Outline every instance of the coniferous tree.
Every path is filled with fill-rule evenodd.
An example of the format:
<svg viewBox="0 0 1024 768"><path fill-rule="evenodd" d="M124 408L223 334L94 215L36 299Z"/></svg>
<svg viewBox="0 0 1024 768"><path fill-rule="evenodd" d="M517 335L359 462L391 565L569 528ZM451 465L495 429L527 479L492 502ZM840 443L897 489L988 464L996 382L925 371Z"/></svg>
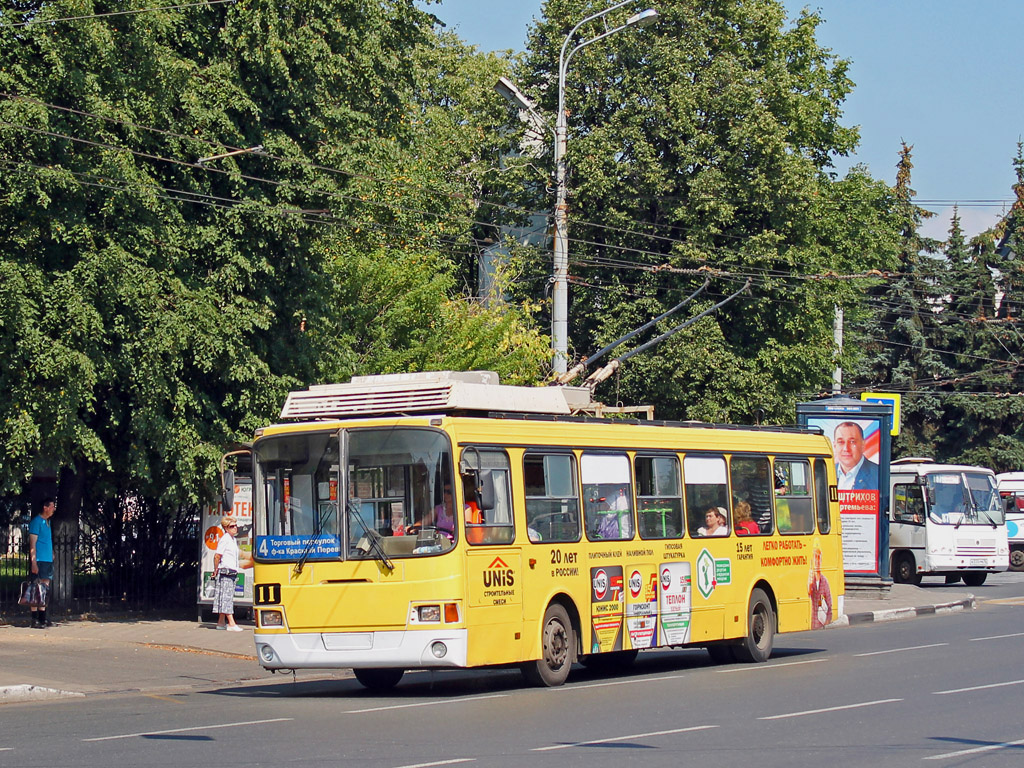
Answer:
<svg viewBox="0 0 1024 768"><path fill-rule="evenodd" d="M866 292L874 315L865 324L854 329L853 339L863 338L866 354L864 365L850 378L853 388L897 392L903 396L901 430L893 445L893 455L933 455L941 421L942 410L941 399L934 393L934 383L948 376L949 370L943 361L939 349L941 343L940 316L945 298L941 284L942 262L934 257L938 243L919 234L920 224L931 214L913 203L915 192L911 186L913 147L902 142L894 190L900 222L900 249L895 273Z"/></svg>

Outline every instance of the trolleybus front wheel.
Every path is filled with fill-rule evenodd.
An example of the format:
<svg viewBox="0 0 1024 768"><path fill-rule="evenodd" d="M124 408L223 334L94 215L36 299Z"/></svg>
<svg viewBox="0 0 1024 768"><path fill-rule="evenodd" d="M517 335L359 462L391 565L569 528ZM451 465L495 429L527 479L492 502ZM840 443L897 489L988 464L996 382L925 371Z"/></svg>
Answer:
<svg viewBox="0 0 1024 768"><path fill-rule="evenodd" d="M389 689L395 687L402 678L404 674L404 670L399 668L382 668L360 669L358 668L353 670L355 678L366 688L380 690Z"/></svg>
<svg viewBox="0 0 1024 768"><path fill-rule="evenodd" d="M544 617L542 629L542 659L525 663L520 667L524 677L530 684L543 687L555 687L563 684L567 678L574 658L576 639L570 618L564 607L558 604L553 604L548 607Z"/></svg>
<svg viewBox="0 0 1024 768"><path fill-rule="evenodd" d="M775 614L771 602L763 590L757 588L752 591L749 604L747 636L732 648L737 661L759 663L766 662L771 656L776 625Z"/></svg>

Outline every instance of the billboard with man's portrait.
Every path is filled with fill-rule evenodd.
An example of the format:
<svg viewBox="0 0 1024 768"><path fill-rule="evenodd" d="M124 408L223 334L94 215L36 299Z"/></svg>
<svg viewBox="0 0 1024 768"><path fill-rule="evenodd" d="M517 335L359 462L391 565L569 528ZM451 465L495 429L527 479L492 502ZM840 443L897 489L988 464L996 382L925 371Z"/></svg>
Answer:
<svg viewBox="0 0 1024 768"><path fill-rule="evenodd" d="M807 426L820 428L832 442L843 528L844 564L846 573L875 573L879 568L881 474L880 464L881 450L881 423L879 419L850 414L846 416L827 417L808 417Z"/></svg>

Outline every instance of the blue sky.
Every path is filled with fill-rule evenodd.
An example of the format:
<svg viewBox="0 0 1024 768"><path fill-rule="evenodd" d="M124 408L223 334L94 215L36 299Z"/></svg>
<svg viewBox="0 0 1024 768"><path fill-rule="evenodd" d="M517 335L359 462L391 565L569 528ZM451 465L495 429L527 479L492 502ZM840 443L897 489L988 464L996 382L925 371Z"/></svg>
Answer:
<svg viewBox="0 0 1024 768"><path fill-rule="evenodd" d="M818 29L819 43L852 62L850 74L857 86L845 104L845 124L860 126L862 143L855 157L836 164L842 172L854 161L867 165L874 176L893 184L901 138L913 145L913 185L921 205L939 214L924 226L925 235L945 237L953 204L959 202L963 227L971 235L991 225L1012 201L1013 159L1018 141L1024 136L1024 59L1021 55L1020 29L1024 29L1024 0L818 0L814 2L784 1L792 18L805 5L819 10L825 22ZM445 0L428 8L466 41L485 50L523 49L528 25L540 14L541 0ZM637 1L637 8L657 7L657 0Z"/></svg>

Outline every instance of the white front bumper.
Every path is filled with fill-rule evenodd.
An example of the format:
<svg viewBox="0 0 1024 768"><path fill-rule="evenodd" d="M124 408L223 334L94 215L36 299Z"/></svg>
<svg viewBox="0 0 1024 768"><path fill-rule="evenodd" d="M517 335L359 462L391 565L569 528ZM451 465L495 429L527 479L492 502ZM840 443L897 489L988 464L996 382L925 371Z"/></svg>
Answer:
<svg viewBox="0 0 1024 768"><path fill-rule="evenodd" d="M255 640L258 660L265 669L344 668L426 668L465 667L467 658L467 630L430 630L332 633L255 634ZM436 656L431 647L438 642L443 643L447 650L441 658Z"/></svg>

